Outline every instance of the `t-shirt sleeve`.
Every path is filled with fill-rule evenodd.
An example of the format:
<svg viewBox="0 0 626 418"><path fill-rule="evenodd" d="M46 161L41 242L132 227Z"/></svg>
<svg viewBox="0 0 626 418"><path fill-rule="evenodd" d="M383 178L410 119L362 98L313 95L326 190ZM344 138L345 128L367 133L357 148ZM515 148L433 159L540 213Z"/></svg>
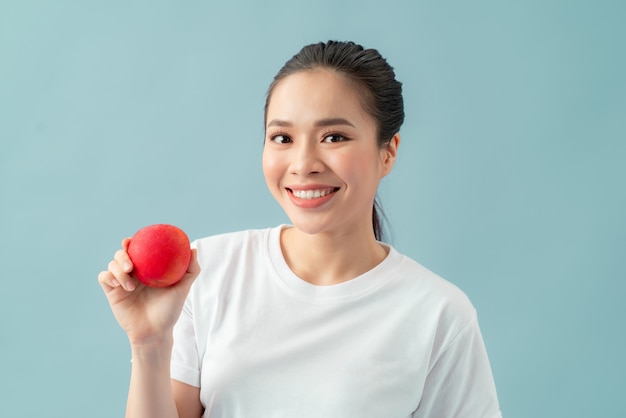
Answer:
<svg viewBox="0 0 626 418"><path fill-rule="evenodd" d="M436 417L463 418L501 418L494 380L476 315L465 325L457 335L440 353L433 363L427 376L421 400L417 409L413 415L414 418Z"/></svg>
<svg viewBox="0 0 626 418"><path fill-rule="evenodd" d="M174 328L174 340L171 361L171 378L196 387L200 387L200 362L198 352L190 298L188 298L184 305L182 312Z"/></svg>

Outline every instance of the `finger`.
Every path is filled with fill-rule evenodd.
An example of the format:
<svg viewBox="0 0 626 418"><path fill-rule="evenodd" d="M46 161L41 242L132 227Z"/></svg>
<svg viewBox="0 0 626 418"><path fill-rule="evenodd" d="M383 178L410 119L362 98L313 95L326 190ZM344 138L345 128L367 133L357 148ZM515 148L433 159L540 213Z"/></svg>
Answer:
<svg viewBox="0 0 626 418"><path fill-rule="evenodd" d="M133 265L131 260L126 250L125 249L121 249L117 251L116 252L114 256L114 260L121 266L123 271L126 273L130 273L133 269Z"/></svg>
<svg viewBox="0 0 626 418"><path fill-rule="evenodd" d="M131 238L127 238L129 237L123 239L121 244L123 249L126 251L128 250L128 246L131 240Z"/></svg>
<svg viewBox="0 0 626 418"><path fill-rule="evenodd" d="M107 292L111 290L120 286L120 284L111 272L107 271L103 271L98 274L98 281L105 291Z"/></svg>
<svg viewBox="0 0 626 418"><path fill-rule="evenodd" d="M109 263L108 268L109 271L125 290L129 292L135 290L136 286L136 281L133 277L126 273L118 261L115 259Z"/></svg>

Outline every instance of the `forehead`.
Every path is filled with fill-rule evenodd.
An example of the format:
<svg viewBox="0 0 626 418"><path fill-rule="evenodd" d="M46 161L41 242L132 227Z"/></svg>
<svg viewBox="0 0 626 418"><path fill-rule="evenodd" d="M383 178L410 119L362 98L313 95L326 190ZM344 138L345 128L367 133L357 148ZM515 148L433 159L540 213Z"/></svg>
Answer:
<svg viewBox="0 0 626 418"><path fill-rule="evenodd" d="M294 120L299 120L315 118L343 117L358 120L372 119L364 109L361 95L356 85L345 76L335 71L326 69L314 69L316 70L301 71L288 76L276 84L269 99L267 111L267 120L269 121L274 118Z"/></svg>

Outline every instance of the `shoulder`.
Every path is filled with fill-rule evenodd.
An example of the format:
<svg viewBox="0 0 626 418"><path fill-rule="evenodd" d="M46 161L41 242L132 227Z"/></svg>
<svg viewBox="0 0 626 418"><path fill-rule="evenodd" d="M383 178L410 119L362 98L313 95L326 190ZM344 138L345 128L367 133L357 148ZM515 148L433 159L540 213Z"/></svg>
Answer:
<svg viewBox="0 0 626 418"><path fill-rule="evenodd" d="M246 289L246 282L254 275L267 271L268 259L268 242L271 231L275 228L253 229L226 233L203 237L192 242L192 248L197 249L197 257L200 268L200 273L192 286L189 297L195 307L217 304L219 300L226 295Z"/></svg>
<svg viewBox="0 0 626 418"><path fill-rule="evenodd" d="M230 280L237 275L241 276L253 271L258 272L265 269L269 261L269 254L270 238L276 235L282 226L263 229L252 229L213 235L198 239L192 242L192 248L197 249L198 262L201 268L201 272L197 282L201 282L210 277L212 282L218 282L222 280Z"/></svg>
<svg viewBox="0 0 626 418"><path fill-rule="evenodd" d="M197 250L197 256L201 269L201 276L205 275L209 272L216 272L218 270L234 263L241 263L241 260L247 256L254 255L259 256L263 251L263 243L266 242L270 229L251 229L208 236L195 240L191 243L191 247Z"/></svg>
<svg viewBox="0 0 626 418"><path fill-rule="evenodd" d="M413 293L426 303L439 305L443 308L448 307L462 311L474 312L474 308L465 292L452 282L442 277L406 255L399 254L398 259L398 266L395 275L397 279L402 281L412 289Z"/></svg>
<svg viewBox="0 0 626 418"><path fill-rule="evenodd" d="M265 229L252 229L226 233L209 236L198 239L192 242L192 248L197 248L198 260L201 266L209 264L212 265L216 263L235 262L243 256L256 256L265 255L270 234L273 228Z"/></svg>
<svg viewBox="0 0 626 418"><path fill-rule="evenodd" d="M197 248L199 252L207 249L216 247L221 248L227 247L228 248L233 246L240 247L243 245L257 245L265 240L271 229L252 229L226 233L209 236L198 239L192 242L192 247Z"/></svg>
<svg viewBox="0 0 626 418"><path fill-rule="evenodd" d="M452 339L459 331L476 319L476 310L466 293L456 285L425 267L416 261L404 255L400 254L398 258L398 266L393 279L402 288L402 292L408 297L419 315L431 324L433 331L439 334L439 338L446 340Z"/></svg>

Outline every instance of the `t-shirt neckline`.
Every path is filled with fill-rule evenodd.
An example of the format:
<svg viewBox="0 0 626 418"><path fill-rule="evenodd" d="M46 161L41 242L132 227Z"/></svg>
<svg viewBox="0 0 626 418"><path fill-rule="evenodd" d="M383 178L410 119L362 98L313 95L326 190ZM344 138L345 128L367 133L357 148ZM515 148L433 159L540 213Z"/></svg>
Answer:
<svg viewBox="0 0 626 418"><path fill-rule="evenodd" d="M393 276L393 272L399 267L402 257L392 246L382 243L388 250L388 254L383 261L368 271L350 280L338 284L321 286L312 284L297 276L289 267L283 255L280 244L280 232L289 225L284 224L269 230L266 247L269 259L276 273L277 280L282 288L294 296L315 302L335 302L358 298L370 293L389 282Z"/></svg>

